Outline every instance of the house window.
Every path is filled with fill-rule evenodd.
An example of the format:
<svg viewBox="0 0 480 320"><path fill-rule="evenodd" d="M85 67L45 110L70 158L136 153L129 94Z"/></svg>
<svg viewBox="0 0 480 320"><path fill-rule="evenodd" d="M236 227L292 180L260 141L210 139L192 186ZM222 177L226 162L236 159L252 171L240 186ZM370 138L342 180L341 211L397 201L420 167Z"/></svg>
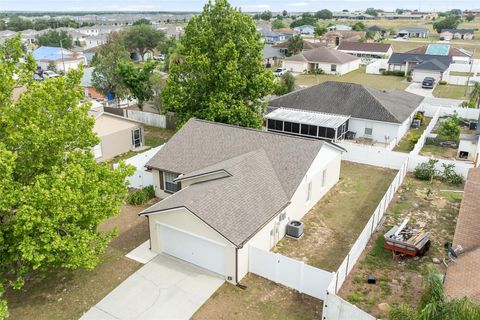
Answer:
<svg viewBox="0 0 480 320"><path fill-rule="evenodd" d="M301 127L301 134L304 135L308 135L309 130L309 126L304 124L302 124Z"/></svg>
<svg viewBox="0 0 480 320"><path fill-rule="evenodd" d="M332 72L336 72L337 70L337 65L333 64L331 66L331 70Z"/></svg>
<svg viewBox="0 0 480 320"><path fill-rule="evenodd" d="M313 182L309 182L307 186L307 197L306 201L310 201L311 199L312 183Z"/></svg>
<svg viewBox="0 0 480 320"><path fill-rule="evenodd" d="M317 126L310 125L309 128L308 135L313 136L315 136L316 138L317 134Z"/></svg>
<svg viewBox="0 0 480 320"><path fill-rule="evenodd" d="M135 148L141 147L142 143L142 136L141 129L139 128L132 130L132 146Z"/></svg>
<svg viewBox="0 0 480 320"><path fill-rule="evenodd" d="M179 176L173 173L165 172L164 173L164 189L165 191L174 193L178 191L178 183L173 181Z"/></svg>
<svg viewBox="0 0 480 320"><path fill-rule="evenodd" d="M365 136L372 136L373 132L373 128L366 127L364 133L365 131Z"/></svg>
<svg viewBox="0 0 480 320"><path fill-rule="evenodd" d="M268 119L268 124L267 122L268 129L276 130L281 131L283 131L283 121L276 120L270 119Z"/></svg>

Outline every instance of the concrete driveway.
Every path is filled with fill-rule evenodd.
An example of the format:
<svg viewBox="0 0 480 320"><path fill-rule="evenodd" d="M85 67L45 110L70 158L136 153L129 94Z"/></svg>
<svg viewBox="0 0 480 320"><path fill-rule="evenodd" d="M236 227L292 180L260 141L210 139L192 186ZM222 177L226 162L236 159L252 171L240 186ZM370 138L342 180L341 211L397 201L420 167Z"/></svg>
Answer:
<svg viewBox="0 0 480 320"><path fill-rule="evenodd" d="M224 283L224 279L215 274L186 262L161 254L153 259L123 282L95 306L82 316L81 320L126 320L189 319L218 288Z"/></svg>
<svg viewBox="0 0 480 320"><path fill-rule="evenodd" d="M408 92L410 92L421 96L428 97L433 97L433 89L423 89L421 83L411 83L405 90Z"/></svg>

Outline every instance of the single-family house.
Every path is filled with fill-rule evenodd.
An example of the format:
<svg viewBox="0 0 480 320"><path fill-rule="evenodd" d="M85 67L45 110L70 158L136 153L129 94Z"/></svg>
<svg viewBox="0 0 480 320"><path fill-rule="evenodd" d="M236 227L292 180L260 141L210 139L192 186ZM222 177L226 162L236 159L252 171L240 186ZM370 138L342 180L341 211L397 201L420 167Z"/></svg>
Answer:
<svg viewBox="0 0 480 320"><path fill-rule="evenodd" d="M330 31L326 33L325 34L322 38L322 42L326 43L328 46L333 47L337 47L340 43L341 41L345 41L356 42L367 35L365 31L345 31L337 30L335 31Z"/></svg>
<svg viewBox="0 0 480 320"><path fill-rule="evenodd" d="M143 124L120 116L109 113L105 113L102 108L92 108L89 113L95 118L95 124L93 130L98 136L101 142L93 148L92 152L95 158L98 162L109 160L121 154L134 150L141 150L144 146L144 133Z"/></svg>
<svg viewBox="0 0 480 320"><path fill-rule="evenodd" d="M373 33L375 34L375 38L378 39L383 38L389 35L389 31L386 29L382 27L375 25L368 27L366 30L367 33Z"/></svg>
<svg viewBox="0 0 480 320"><path fill-rule="evenodd" d="M302 53L286 58L283 62L283 68L295 73L312 72L321 69L324 73L329 74L342 75L352 71L358 69L361 63L361 59L340 51L326 47L320 47L315 49L302 52Z"/></svg>
<svg viewBox="0 0 480 320"><path fill-rule="evenodd" d="M155 194L163 200L139 213L148 218L151 251L173 256L212 271L222 276L229 282L237 284L248 272L250 246L269 251L286 233L286 226L289 221L301 219L338 181L340 168L342 149L325 141L292 136L194 119L190 119L162 148L146 165L153 173Z"/></svg>
<svg viewBox="0 0 480 320"><path fill-rule="evenodd" d="M392 55L393 51L392 45L388 44L357 42L342 41L337 48L338 51L344 52L358 57L369 58L388 58Z"/></svg>
<svg viewBox="0 0 480 320"><path fill-rule="evenodd" d="M474 39L474 30L472 29L443 29L440 34L440 40L448 40L457 39L466 40L470 40Z"/></svg>
<svg viewBox="0 0 480 320"><path fill-rule="evenodd" d="M480 230L477 225L480 220L480 202L478 198L480 193L480 168L473 168L469 170L464 189L453 240L452 249L456 251L458 256L452 261L448 263L445 279L445 292L448 298L453 299L460 299L466 297L471 298L475 303L480 303L480 278L477 273L480 268Z"/></svg>
<svg viewBox="0 0 480 320"><path fill-rule="evenodd" d="M280 28L273 31L284 35L287 40L297 34L298 33L294 30L290 28Z"/></svg>
<svg viewBox="0 0 480 320"><path fill-rule="evenodd" d="M449 75L450 65L452 63L452 59L450 56L440 55L418 54L410 53L393 53L387 62L389 71L404 71L406 75L411 71L412 80L415 82L422 82L425 77L432 77L438 81L442 80Z"/></svg>
<svg viewBox="0 0 480 320"><path fill-rule="evenodd" d="M87 62L85 57L82 52L77 52L71 51L67 49L56 47L41 46L32 52L33 57L35 60L38 66L42 68L43 70L47 70L50 63L54 64L57 71L61 71L66 72L72 69L77 69L80 64L86 65Z"/></svg>
<svg viewBox="0 0 480 320"><path fill-rule="evenodd" d="M283 34L276 32L262 29L261 32L261 39L266 43L270 44L274 44L286 40L286 36Z"/></svg>
<svg viewBox="0 0 480 320"><path fill-rule="evenodd" d="M370 140L374 143L392 145L400 140L408 130L417 111L424 97L401 90L380 90L367 87L359 84L329 81L311 87L293 92L272 100L268 102L267 126L268 130L289 134L312 137L338 142L347 138L351 139L365 138Z"/></svg>
<svg viewBox="0 0 480 320"><path fill-rule="evenodd" d="M314 42L303 39L303 50L301 51L306 51L314 49L325 46L325 44L321 42ZM289 49L288 51L289 45L289 41L284 41L279 43L272 45L272 48L277 49L279 49L282 54L286 56L290 55L289 54Z"/></svg>
<svg viewBox="0 0 480 320"><path fill-rule="evenodd" d="M98 34L100 35L90 36L86 37L84 41L86 50L87 49L94 48L102 45L106 43L108 38L108 34Z"/></svg>
<svg viewBox="0 0 480 320"><path fill-rule="evenodd" d="M88 67L83 69L83 75L81 80L81 84L84 89L84 95L86 98L95 99L105 99L105 95L96 91L92 84L92 77L94 69L93 67Z"/></svg>
<svg viewBox="0 0 480 320"><path fill-rule="evenodd" d="M263 59L263 63L266 67L270 67L273 65L277 64L280 58L284 56L280 50L269 45L265 45L262 51Z"/></svg>
<svg viewBox="0 0 480 320"><path fill-rule="evenodd" d="M439 55L450 56L452 59L452 63L470 63L473 53L463 49L455 47L448 44L438 43L436 44L431 44L422 46L409 51L406 53L420 54Z"/></svg>
<svg viewBox="0 0 480 320"><path fill-rule="evenodd" d="M327 27L328 32L329 31L337 31L335 30L342 31L351 31L352 29L352 27L347 25L335 25Z"/></svg>
<svg viewBox="0 0 480 320"><path fill-rule="evenodd" d="M420 38L428 38L429 36L429 32L428 28L424 27L406 27L400 29L397 34L397 37Z"/></svg>
<svg viewBox="0 0 480 320"><path fill-rule="evenodd" d="M313 35L315 32L315 27L311 25L303 25L301 26L295 27L294 30L299 33L303 35Z"/></svg>
<svg viewBox="0 0 480 320"><path fill-rule="evenodd" d="M474 133L470 133L460 134L460 136L457 154L457 159L462 159L469 160L477 164L480 160L480 115L477 124L476 130Z"/></svg>

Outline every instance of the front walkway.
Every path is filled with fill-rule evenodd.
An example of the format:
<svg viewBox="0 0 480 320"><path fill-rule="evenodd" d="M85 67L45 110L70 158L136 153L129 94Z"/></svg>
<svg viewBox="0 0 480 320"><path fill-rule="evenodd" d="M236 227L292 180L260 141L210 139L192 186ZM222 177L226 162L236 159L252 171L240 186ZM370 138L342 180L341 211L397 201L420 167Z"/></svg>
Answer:
<svg viewBox="0 0 480 320"><path fill-rule="evenodd" d="M161 254L153 259L123 282L95 306L82 316L81 320L132 320L189 319L225 281L220 276L186 262Z"/></svg>

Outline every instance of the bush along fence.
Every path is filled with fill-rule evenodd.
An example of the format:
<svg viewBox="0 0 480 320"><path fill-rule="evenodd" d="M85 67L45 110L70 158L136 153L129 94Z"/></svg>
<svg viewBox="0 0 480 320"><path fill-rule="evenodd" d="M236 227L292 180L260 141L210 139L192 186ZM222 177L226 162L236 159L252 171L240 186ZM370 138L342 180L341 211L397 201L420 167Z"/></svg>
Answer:
<svg viewBox="0 0 480 320"><path fill-rule="evenodd" d="M385 194L367 223L365 227L340 266L337 270L332 280L327 289L326 299L324 300L323 313L323 319L328 320L341 319L376 319L348 302L335 295L342 286L344 282L363 252L372 236L376 231L389 205L399 188L402 184L408 172L408 158L402 166Z"/></svg>

